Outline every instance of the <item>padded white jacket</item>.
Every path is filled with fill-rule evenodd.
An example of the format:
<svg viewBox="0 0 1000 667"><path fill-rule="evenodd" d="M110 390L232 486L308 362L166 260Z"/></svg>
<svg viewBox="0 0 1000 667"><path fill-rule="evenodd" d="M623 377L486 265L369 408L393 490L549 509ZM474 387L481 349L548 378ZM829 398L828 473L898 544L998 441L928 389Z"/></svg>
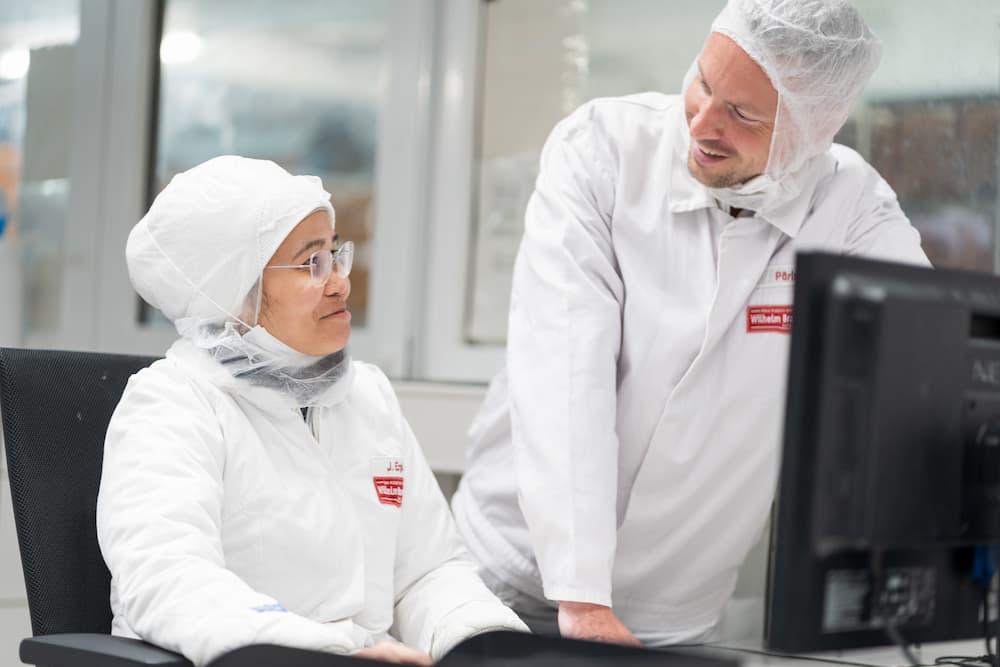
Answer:
<svg viewBox="0 0 1000 667"><path fill-rule="evenodd" d="M526 629L519 619L484 587L460 542L445 501L384 375L374 366L357 362L304 417L299 408L280 392L235 379L204 351L183 339L172 345L165 358L131 378L108 429L97 513L99 543L112 576L113 634L139 637L203 664L229 650L252 643L271 643L347 654L391 636L438 657L466 636L490 629Z"/></svg>

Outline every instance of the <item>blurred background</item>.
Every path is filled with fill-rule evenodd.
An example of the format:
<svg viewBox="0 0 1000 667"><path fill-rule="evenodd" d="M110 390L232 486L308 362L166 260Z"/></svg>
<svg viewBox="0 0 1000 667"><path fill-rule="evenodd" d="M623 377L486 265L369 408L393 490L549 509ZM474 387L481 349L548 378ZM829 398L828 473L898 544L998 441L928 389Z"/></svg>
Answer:
<svg viewBox="0 0 1000 667"><path fill-rule="evenodd" d="M130 292L122 254L124 237L158 191L176 173L221 153L273 159L293 172L319 175L333 195L340 234L358 246L353 295L355 355L373 361L397 379L484 382L498 368L502 354L511 268L542 142L556 121L589 98L648 90L675 92L722 3L645 0L375 0L205 1L7 0L0 6L0 237L7 274L16 263L18 276L3 286L4 324L0 343L158 353L174 338L169 323ZM860 151L893 185L935 265L994 270L998 211L998 126L1000 122L1000 8L994 0L953 0L947 13L931 1L858 0L859 7L885 44L883 61L861 105L837 139Z"/></svg>

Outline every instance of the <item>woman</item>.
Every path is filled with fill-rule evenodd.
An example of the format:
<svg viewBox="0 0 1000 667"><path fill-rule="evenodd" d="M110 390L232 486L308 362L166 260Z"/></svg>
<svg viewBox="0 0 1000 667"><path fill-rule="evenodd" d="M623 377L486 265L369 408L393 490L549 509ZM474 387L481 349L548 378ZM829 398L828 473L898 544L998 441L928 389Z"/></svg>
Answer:
<svg viewBox="0 0 1000 667"><path fill-rule="evenodd" d="M338 246L329 196L316 177L292 176L272 162L228 156L213 159L173 178L130 234L126 250L130 277L138 293L172 320L181 336L162 360L132 377L109 425L97 512L99 541L112 577L113 634L137 637L181 653L199 665L246 643L270 643L419 664L429 664L467 636L491 629L525 629L521 621L483 586L462 548L444 500L385 376L375 366L351 361L344 351L350 332L349 279L353 248L349 241Z"/></svg>

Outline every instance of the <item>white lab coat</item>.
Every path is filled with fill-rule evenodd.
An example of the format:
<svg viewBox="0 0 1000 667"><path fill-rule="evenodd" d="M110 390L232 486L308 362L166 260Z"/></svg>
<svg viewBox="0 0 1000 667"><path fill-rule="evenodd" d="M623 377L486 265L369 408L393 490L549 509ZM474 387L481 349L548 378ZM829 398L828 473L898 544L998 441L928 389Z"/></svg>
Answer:
<svg viewBox="0 0 1000 667"><path fill-rule="evenodd" d="M97 512L99 543L112 576L113 634L138 637L183 654L200 665L233 648L257 642L348 653L392 635L437 657L466 636L492 628L525 629L518 618L484 587L460 542L445 501L384 375L376 367L358 362L308 413L308 424L293 401L277 391L236 380L205 352L182 338L157 362L131 379L109 425Z"/></svg>
<svg viewBox="0 0 1000 667"><path fill-rule="evenodd" d="M466 473L452 504L460 530L475 558L499 579L538 599L584 601L612 606L625 625L648 643L691 642L712 629L734 587L737 569L762 530L771 505L779 465L788 333L749 322L751 313L780 316L792 302L795 251L821 250L927 264L916 233L899 207L894 192L859 155L838 145L819 158L800 197L776 209L733 219L686 168L687 132L681 97L647 94L589 102L557 126L544 147L536 189L527 209L524 236L514 270L506 369L497 376L471 429Z"/></svg>

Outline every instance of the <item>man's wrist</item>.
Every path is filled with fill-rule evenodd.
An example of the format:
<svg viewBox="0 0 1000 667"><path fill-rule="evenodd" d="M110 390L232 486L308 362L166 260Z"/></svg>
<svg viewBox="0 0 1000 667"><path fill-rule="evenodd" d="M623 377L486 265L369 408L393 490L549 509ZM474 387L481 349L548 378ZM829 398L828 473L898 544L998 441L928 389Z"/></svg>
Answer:
<svg viewBox="0 0 1000 667"><path fill-rule="evenodd" d="M575 613L598 612L612 610L609 606L589 602L567 601L559 601L559 608L568 612Z"/></svg>

